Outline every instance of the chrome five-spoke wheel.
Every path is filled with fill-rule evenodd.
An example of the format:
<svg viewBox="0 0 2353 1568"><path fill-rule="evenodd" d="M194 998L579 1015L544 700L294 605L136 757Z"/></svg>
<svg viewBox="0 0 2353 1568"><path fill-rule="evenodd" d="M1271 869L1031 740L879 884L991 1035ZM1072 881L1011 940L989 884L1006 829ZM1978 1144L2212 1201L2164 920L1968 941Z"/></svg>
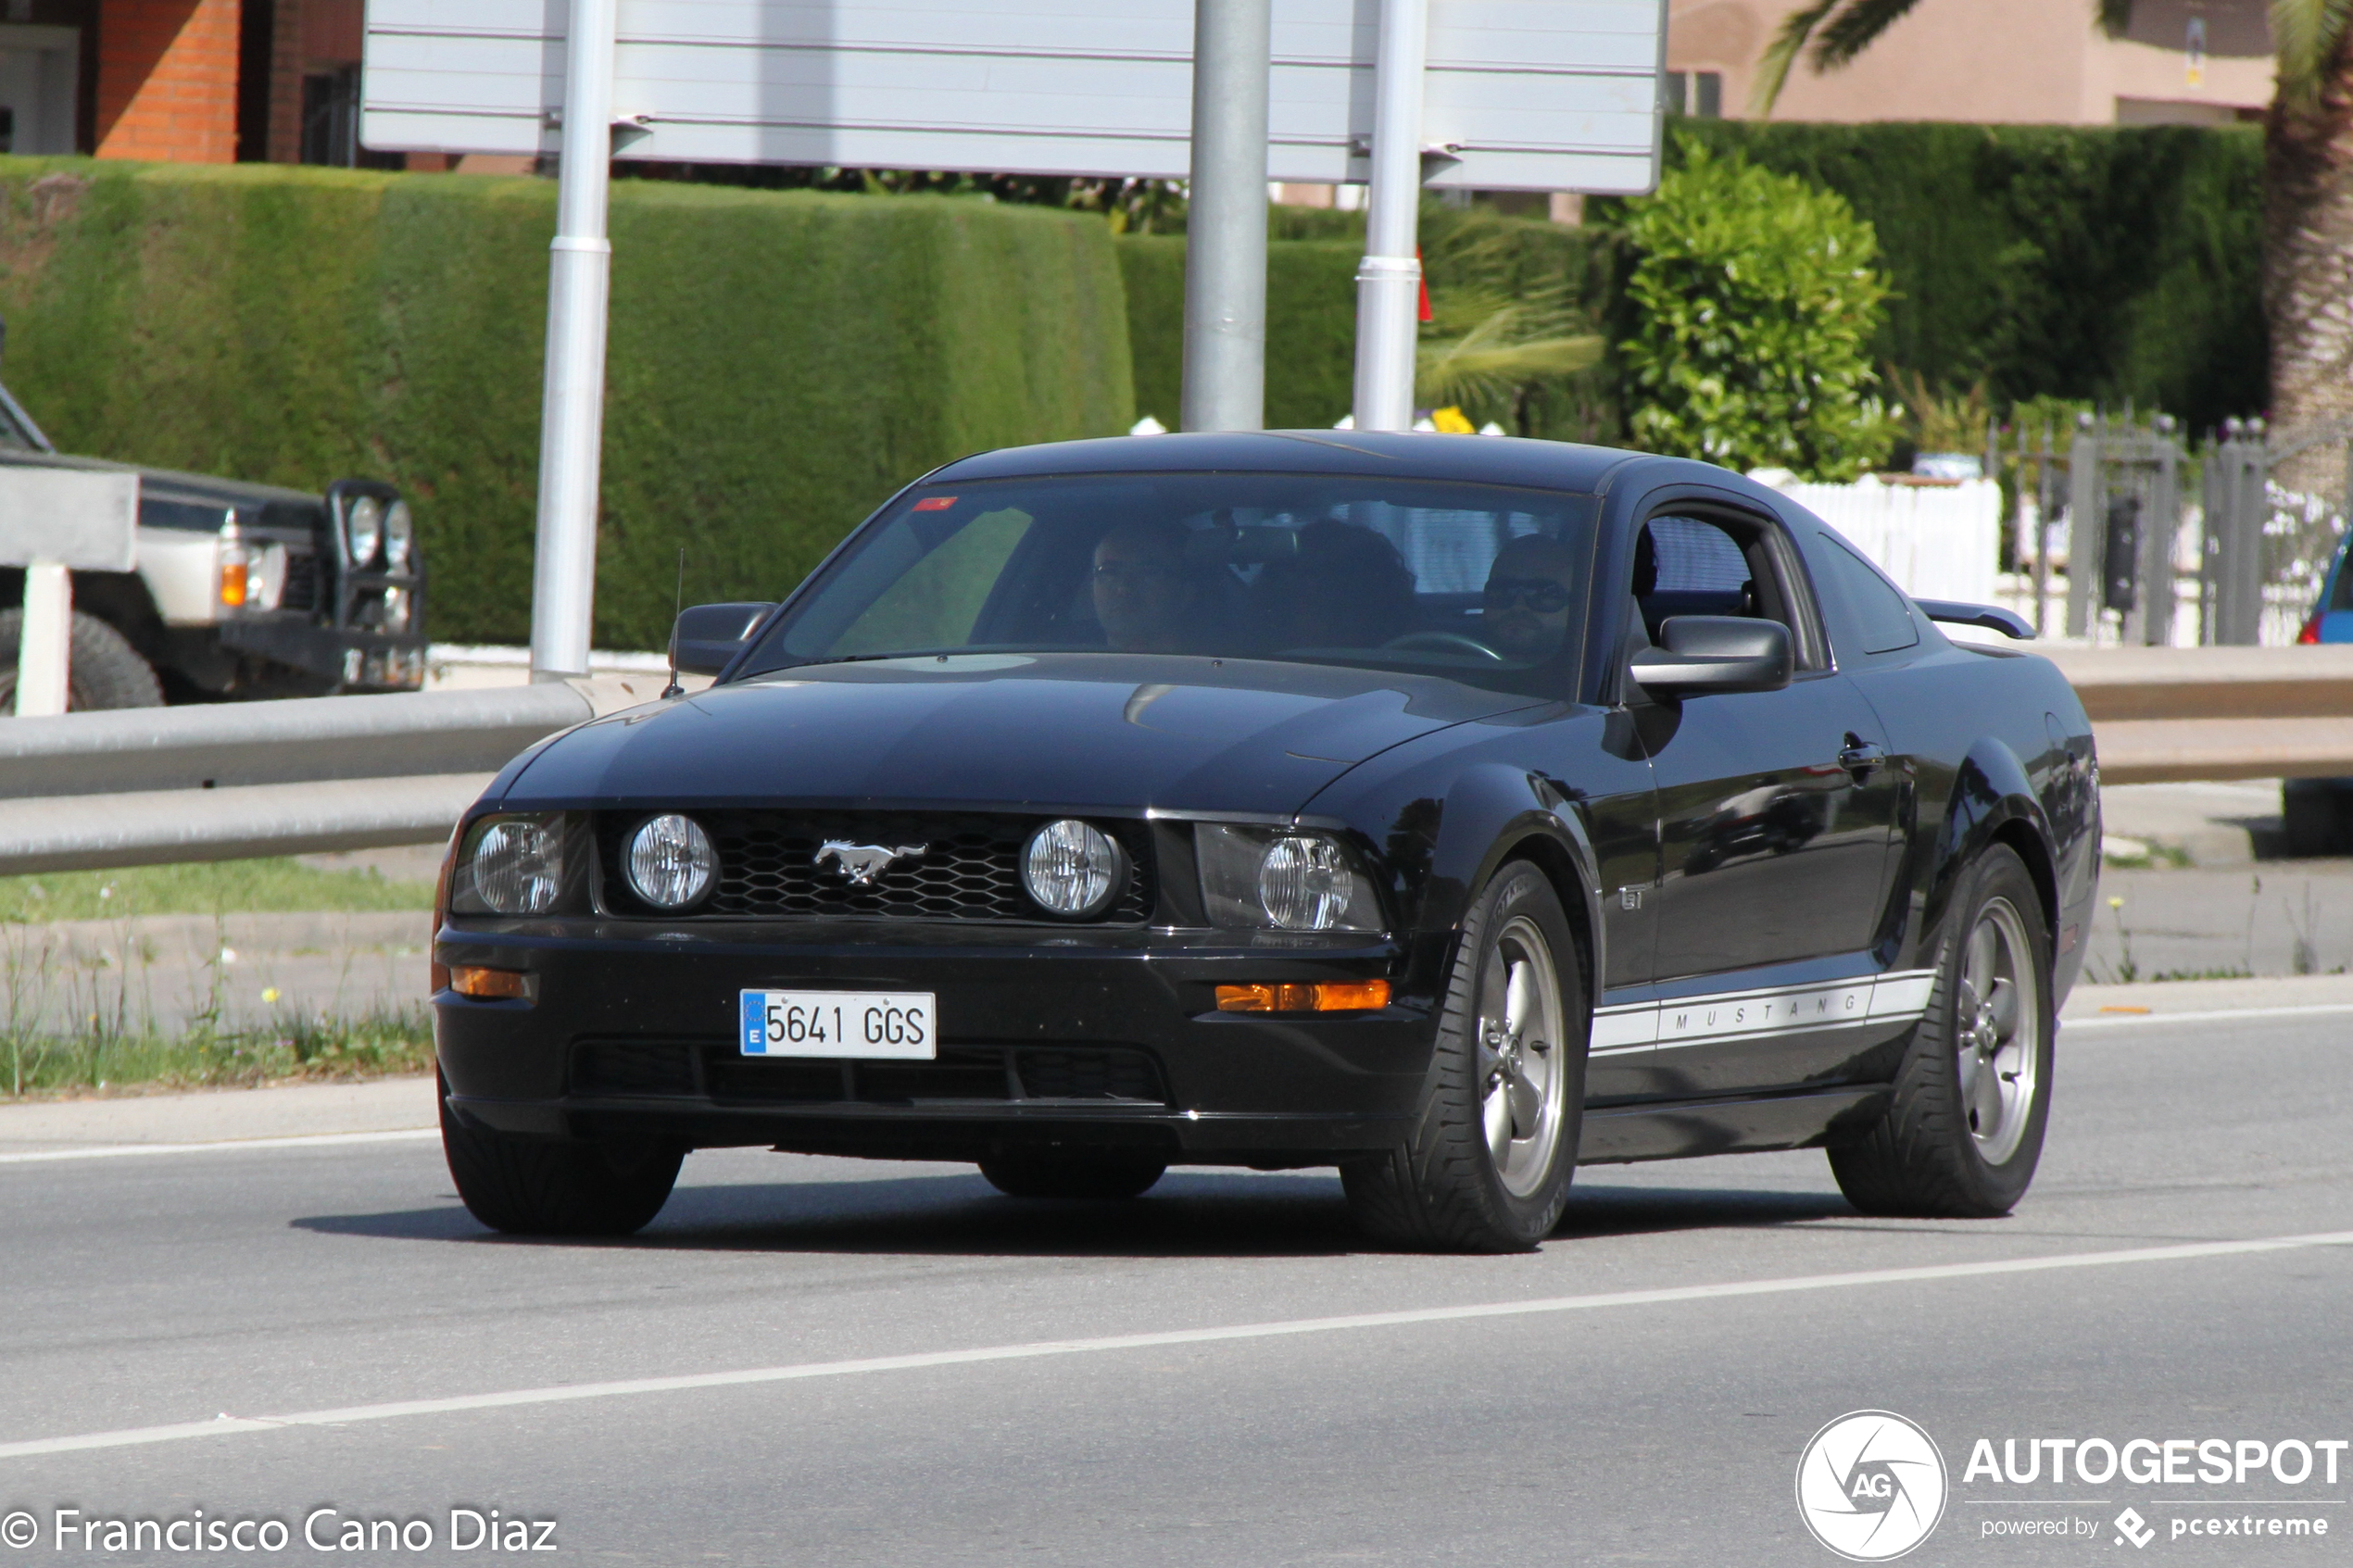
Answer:
<svg viewBox="0 0 2353 1568"><path fill-rule="evenodd" d="M1963 951L1957 998L1956 1040L1960 1102L1982 1157L1990 1164L2002 1164L2016 1152L2035 1098L2039 1056L2035 1035L2042 1014L2036 971L2020 913L2007 898L1994 897L1982 906Z"/></svg>
<svg viewBox="0 0 2353 1568"><path fill-rule="evenodd" d="M1495 1172L1504 1189L1516 1198L1529 1198L1551 1174L1563 1122L1563 1013L1557 972L1545 936L1527 915L1515 915L1499 934L1493 961L1482 985L1478 1022L1478 1062L1483 1129Z"/></svg>

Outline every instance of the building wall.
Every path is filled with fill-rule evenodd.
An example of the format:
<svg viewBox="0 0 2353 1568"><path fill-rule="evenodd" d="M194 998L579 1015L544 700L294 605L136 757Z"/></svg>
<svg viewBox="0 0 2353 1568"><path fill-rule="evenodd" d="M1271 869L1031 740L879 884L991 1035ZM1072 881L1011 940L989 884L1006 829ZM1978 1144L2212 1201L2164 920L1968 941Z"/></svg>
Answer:
<svg viewBox="0 0 2353 1568"><path fill-rule="evenodd" d="M2112 41L2097 29L2087 0L1922 0L1854 63L1818 76L1803 58L1793 69L1774 111L1775 119L1820 121L1934 120L1989 123L2208 123L2253 116L2271 101L2273 69L2264 0L2139 0L2128 37ZM1669 0L1668 67L1672 70L1720 72L1724 114L1749 115L1757 61L1800 0ZM2194 19L2203 26L2206 54L2194 72L2187 46Z"/></svg>
<svg viewBox="0 0 2353 1568"><path fill-rule="evenodd" d="M235 155L240 0L102 0L98 9L98 61L94 151L102 157L193 162L231 162Z"/></svg>

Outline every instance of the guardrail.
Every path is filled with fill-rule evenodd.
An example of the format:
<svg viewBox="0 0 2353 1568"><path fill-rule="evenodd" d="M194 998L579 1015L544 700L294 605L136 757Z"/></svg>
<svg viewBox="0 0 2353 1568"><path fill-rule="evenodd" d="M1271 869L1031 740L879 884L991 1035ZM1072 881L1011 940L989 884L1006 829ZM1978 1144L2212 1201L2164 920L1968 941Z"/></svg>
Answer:
<svg viewBox="0 0 2353 1568"><path fill-rule="evenodd" d="M507 761L546 734L656 697L662 680L607 677L479 690L107 711L0 722L0 874L240 858L434 842L447 837L458 818Z"/></svg>
<svg viewBox="0 0 2353 1568"><path fill-rule="evenodd" d="M503 764L540 738L589 719L654 699L663 678L653 674L434 693L87 713L0 722L0 875L439 842ZM2104 781L2120 783L2296 776L2353 776L2353 646L2101 649L2025 644L2061 665L2095 721Z"/></svg>
<svg viewBox="0 0 2353 1568"><path fill-rule="evenodd" d="M2067 673L2094 723L2103 781L2116 784L2255 778L2353 776L2353 645L2274 647L2105 647L2012 645L2050 658Z"/></svg>

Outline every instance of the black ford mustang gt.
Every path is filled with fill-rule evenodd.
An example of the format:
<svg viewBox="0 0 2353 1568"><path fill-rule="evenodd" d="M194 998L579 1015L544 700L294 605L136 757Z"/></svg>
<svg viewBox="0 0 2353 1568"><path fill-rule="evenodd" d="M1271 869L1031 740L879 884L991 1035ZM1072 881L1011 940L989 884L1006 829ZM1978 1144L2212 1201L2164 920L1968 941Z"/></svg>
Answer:
<svg viewBox="0 0 2353 1568"><path fill-rule="evenodd" d="M1994 1215L2025 1192L2045 1137L2057 1007L2078 970L2097 876L2096 769L2087 719L2067 683L2042 659L1948 642L1929 618L2004 622L2003 611L1913 602L1824 524L1780 495L1701 463L1540 442L1296 432L1092 441L988 453L936 470L889 501L782 604L702 607L681 617L675 649L712 687L582 725L518 758L460 823L444 881L434 963L445 1144L466 1205L504 1231L625 1234L660 1210L688 1149L723 1146L969 1162L1016 1197L1132 1198L1172 1164L1339 1168L1360 1223L1382 1241L1471 1250L1533 1247L1557 1223L1576 1164L1822 1146L1849 1198L1869 1212Z"/></svg>

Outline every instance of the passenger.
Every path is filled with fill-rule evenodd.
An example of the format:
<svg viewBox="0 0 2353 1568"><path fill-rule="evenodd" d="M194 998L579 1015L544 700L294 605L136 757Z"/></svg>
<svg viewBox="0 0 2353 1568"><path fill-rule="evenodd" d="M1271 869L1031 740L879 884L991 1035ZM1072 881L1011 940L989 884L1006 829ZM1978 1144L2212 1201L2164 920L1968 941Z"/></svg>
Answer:
<svg viewBox="0 0 2353 1568"><path fill-rule="evenodd" d="M1181 524L1164 521L1143 521L1120 525L1104 535L1094 550L1091 583L1093 605L1109 647L1124 651L1178 653L1193 651L1202 633L1203 596L1185 570L1185 530Z"/></svg>
<svg viewBox="0 0 2353 1568"><path fill-rule="evenodd" d="M1389 540L1367 529L1325 519L1298 530L1295 557L1270 565L1259 587L1267 606L1271 648L1378 648L1413 630L1416 580Z"/></svg>
<svg viewBox="0 0 2353 1568"><path fill-rule="evenodd" d="M1558 652L1567 633L1577 575L1577 557L1561 543L1541 535L1526 535L1511 541L1496 555L1483 595L1482 640L1508 659L1534 664Z"/></svg>

